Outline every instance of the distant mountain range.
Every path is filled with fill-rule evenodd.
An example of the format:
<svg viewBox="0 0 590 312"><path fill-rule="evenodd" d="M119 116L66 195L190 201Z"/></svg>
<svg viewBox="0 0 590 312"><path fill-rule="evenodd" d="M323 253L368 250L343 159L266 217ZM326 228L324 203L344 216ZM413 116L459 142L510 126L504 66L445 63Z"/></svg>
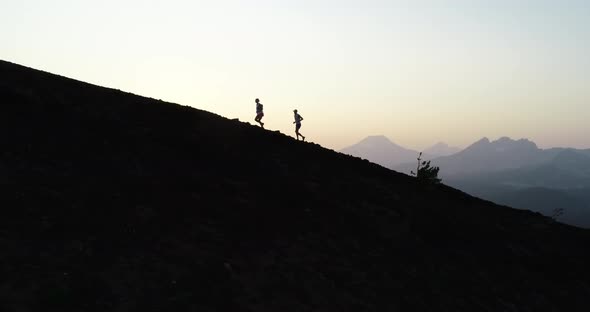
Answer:
<svg viewBox="0 0 590 312"><path fill-rule="evenodd" d="M441 175L446 184L456 187L469 193L495 202L518 208L533 210L551 216L556 209L564 209L564 214L558 220L574 225L590 228L590 157L586 150L581 150L562 148L556 148L545 150L531 147L531 142L525 141L517 143L505 141L514 148L508 151L514 154L510 155L495 151L496 142L492 142L480 150L481 158L476 154L464 154L460 153L452 157L434 159L433 163L441 168ZM465 167L460 168L463 160ZM486 161L489 167L485 169Z"/></svg>
<svg viewBox="0 0 590 312"><path fill-rule="evenodd" d="M535 143L526 139L514 140L504 137L494 141L484 138L460 152L450 156L434 158L432 164L441 168L440 173L444 183L485 199L517 208L533 210L551 217L557 209L564 209L564 213L559 220L573 225L590 228L590 194L590 179L590 154L588 150L580 150L568 148L539 149ZM409 162L393 168L405 173L414 168L415 164Z"/></svg>
<svg viewBox="0 0 590 312"><path fill-rule="evenodd" d="M590 149L557 148L541 149L533 142L527 139L514 140L505 136L494 141L484 138L461 150L450 148L442 142L424 151L422 159L432 161L432 165L440 167L439 175L444 183L479 197L517 208L532 210L551 216L556 209L563 208L565 213L558 219L569 224L590 228ZM416 158L418 152L395 144L383 136L369 137L341 152L364 158L397 171L408 174L416 168ZM445 152L448 155L438 156Z"/></svg>
<svg viewBox="0 0 590 312"><path fill-rule="evenodd" d="M487 138L483 138L457 153L449 156L439 157L433 159L433 163L441 168L440 176L447 178L456 176L477 175L486 173L537 165L546 163L554 158L563 151L571 150L583 155L585 151L561 148L554 148L545 150L539 149L535 143L526 139L514 140L507 137L503 137L495 141L491 141ZM404 172L413 167L411 163L404 166L399 166L392 168Z"/></svg>
<svg viewBox="0 0 590 312"><path fill-rule="evenodd" d="M365 159L388 168L393 168L401 164L411 162L415 162L419 154L418 151L406 148L396 144L383 135L376 135L367 137L354 145L344 148L340 152ZM458 147L451 147L444 143L440 142L424 150L423 155L423 159L450 155L460 151Z"/></svg>

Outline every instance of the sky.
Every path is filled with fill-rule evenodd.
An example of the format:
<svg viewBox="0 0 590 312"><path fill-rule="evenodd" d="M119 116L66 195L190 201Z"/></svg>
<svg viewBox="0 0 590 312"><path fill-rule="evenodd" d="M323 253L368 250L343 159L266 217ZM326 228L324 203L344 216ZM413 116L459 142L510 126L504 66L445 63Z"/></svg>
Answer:
<svg viewBox="0 0 590 312"><path fill-rule="evenodd" d="M440 141L462 148L483 137L494 139L504 136L531 139L543 148L560 147L590 148L590 1L508 0L414 0L410 1L382 0L252 0L248 1L116 0L87 1L83 0L0 0L0 59L96 84L205 110L224 116L254 123L256 97L264 104L266 128L294 136L293 109L298 109L304 120L301 132L310 140L332 149L341 149L371 135L385 135L401 146L421 150Z"/></svg>

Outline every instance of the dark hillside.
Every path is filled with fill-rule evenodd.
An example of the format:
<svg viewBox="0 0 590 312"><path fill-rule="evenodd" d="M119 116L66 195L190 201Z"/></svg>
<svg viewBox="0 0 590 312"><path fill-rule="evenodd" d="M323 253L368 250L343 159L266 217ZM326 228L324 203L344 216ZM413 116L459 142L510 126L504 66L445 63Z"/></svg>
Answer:
<svg viewBox="0 0 590 312"><path fill-rule="evenodd" d="M544 215L549 216L554 215L557 209L563 209L563 213L558 218L559 221L581 227L590 228L590 210L588 206L588 202L581 196L576 196L576 193L568 190L547 189L540 187L533 187L504 192L494 195L490 195L490 199L496 203L505 204L509 204L516 208L522 209L533 208ZM585 189L586 193L590 191Z"/></svg>
<svg viewBox="0 0 590 312"><path fill-rule="evenodd" d="M553 222L541 215L495 205L444 186L428 187L416 184L411 177L280 134L199 110L87 84L0 61L0 196L2 205L0 219L0 311L586 311L590 290L590 232Z"/></svg>

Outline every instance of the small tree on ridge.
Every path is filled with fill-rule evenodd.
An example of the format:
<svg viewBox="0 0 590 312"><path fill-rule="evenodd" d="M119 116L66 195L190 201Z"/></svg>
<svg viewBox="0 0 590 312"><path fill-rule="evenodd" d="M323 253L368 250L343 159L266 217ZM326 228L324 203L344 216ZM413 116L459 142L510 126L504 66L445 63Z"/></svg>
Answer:
<svg viewBox="0 0 590 312"><path fill-rule="evenodd" d="M438 184L443 180L438 177L438 173L440 169L439 167L433 167L430 165L430 161L422 161L422 152L420 152L418 159L417 157L418 163L416 171L417 172L411 171L411 174L415 176L419 181L432 184Z"/></svg>

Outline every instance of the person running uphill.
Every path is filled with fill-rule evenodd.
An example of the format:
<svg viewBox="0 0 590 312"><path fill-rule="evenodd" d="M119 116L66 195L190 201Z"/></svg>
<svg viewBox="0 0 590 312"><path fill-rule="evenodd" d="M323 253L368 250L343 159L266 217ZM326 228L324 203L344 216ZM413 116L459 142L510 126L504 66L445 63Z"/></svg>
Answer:
<svg viewBox="0 0 590 312"><path fill-rule="evenodd" d="M259 123L262 128L264 128L264 123L260 120L262 119L264 115L263 110L263 106L258 98L255 99L256 105L256 114L255 121Z"/></svg>
<svg viewBox="0 0 590 312"><path fill-rule="evenodd" d="M294 115L295 121L292 123L296 124L295 132L297 137L297 140L299 140L299 136L301 136L303 141L305 141L305 136L304 136L298 132L301 127L301 121L303 121L303 119L301 115L299 115L297 110L295 108L294 113Z"/></svg>

